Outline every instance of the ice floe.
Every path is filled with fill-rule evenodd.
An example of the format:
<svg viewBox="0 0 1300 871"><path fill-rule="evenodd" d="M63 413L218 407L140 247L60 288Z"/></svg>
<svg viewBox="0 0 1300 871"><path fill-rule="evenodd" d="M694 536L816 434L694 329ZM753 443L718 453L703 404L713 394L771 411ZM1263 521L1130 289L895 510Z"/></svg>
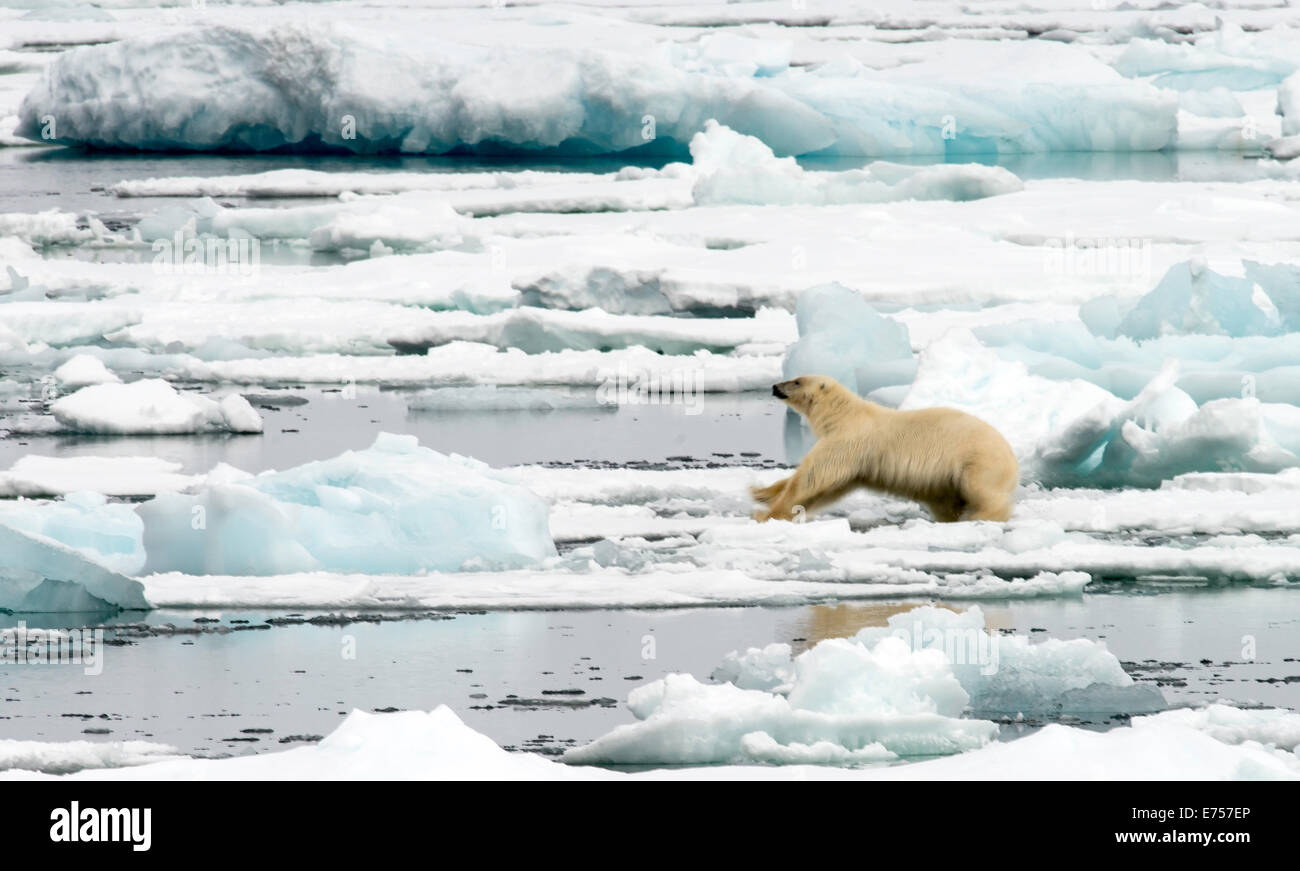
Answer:
<svg viewBox="0 0 1300 871"><path fill-rule="evenodd" d="M127 575L137 575L144 567L144 553L141 545L143 524L130 504L109 501L104 495L93 491L75 490L58 500L34 501L30 499L0 500L0 524L71 548L88 559L110 570ZM51 606L50 610L65 610Z"/></svg>
<svg viewBox="0 0 1300 871"><path fill-rule="evenodd" d="M159 457L112 457L90 456L56 457L28 454L18 459L9 470L0 471L0 497L24 496L29 497L59 496L83 490L111 496L150 496L182 489L196 483L198 476L181 474L182 464Z"/></svg>
<svg viewBox="0 0 1300 871"><path fill-rule="evenodd" d="M781 605L918 596L951 599L1007 599L1077 595L1089 578L1080 572L1040 574L1008 581L983 573L937 574L878 566L865 583L788 579L761 579L741 570L697 568L688 563L630 571L619 567L578 569L559 567L508 572L481 571L418 575L354 574L319 572L256 577L232 575L152 574L141 577L149 602L160 608L253 607L282 608L345 608L395 610L463 609L523 610Z"/></svg>
<svg viewBox="0 0 1300 871"><path fill-rule="evenodd" d="M206 432L261 433L263 426L262 418L241 395L231 394L219 400L179 391L162 379L144 379L129 383L103 383L85 387L54 401L49 409L60 425L69 431L109 435L134 434L189 434Z"/></svg>
<svg viewBox="0 0 1300 871"><path fill-rule="evenodd" d="M0 608L16 612L102 611L120 609L147 609L151 607L143 593L143 586L137 581L110 570L65 545L43 535L23 532L0 522L0 549L4 554L4 565L0 569Z"/></svg>
<svg viewBox="0 0 1300 871"><path fill-rule="evenodd" d="M82 387L98 384L118 382L122 379L106 368L102 361L90 355L79 354L72 357L55 370L54 377L61 388L68 390L76 390Z"/></svg>
<svg viewBox="0 0 1300 871"><path fill-rule="evenodd" d="M816 762L842 765L903 757L949 755L985 746L997 736L995 723L977 718L980 714L1097 713L1143 713L1165 707L1160 691L1137 686L1103 645L1086 639L1029 644L1028 639L988 633L978 606L962 614L929 606L893 616L886 627L864 629L851 639L826 639L794 658L785 644L730 656L716 675L723 682L705 685L690 675L672 674L630 692L627 705L640 722L621 727L565 755L566 762L593 764L711 764Z"/></svg>
<svg viewBox="0 0 1300 871"><path fill-rule="evenodd" d="M365 571L381 574L529 565L555 554L544 504L528 490L502 481L485 463L420 447L415 437L380 434L371 448L281 471L249 476L226 467L217 469L190 493L166 493L136 508L144 524L142 539L148 572L184 571L193 574L271 575L318 570Z"/></svg>
<svg viewBox="0 0 1300 871"><path fill-rule="evenodd" d="M740 204L747 203L769 205L869 203L893 200L943 199L961 201L1017 191L1024 188L1019 179L1005 169L977 164L916 166L875 162L862 169L839 172L808 172L791 157L779 158L757 137L741 135L711 120L689 143L696 177L691 191L696 205Z"/></svg>

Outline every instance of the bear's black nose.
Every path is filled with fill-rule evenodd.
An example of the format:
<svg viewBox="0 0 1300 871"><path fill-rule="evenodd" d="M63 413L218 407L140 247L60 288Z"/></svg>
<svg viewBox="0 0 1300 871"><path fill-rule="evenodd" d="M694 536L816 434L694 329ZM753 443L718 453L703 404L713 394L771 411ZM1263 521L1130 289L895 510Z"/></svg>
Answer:
<svg viewBox="0 0 1300 871"><path fill-rule="evenodd" d="M772 392L773 396L782 399L787 398L785 394L780 389L779 385L773 385Z"/></svg>

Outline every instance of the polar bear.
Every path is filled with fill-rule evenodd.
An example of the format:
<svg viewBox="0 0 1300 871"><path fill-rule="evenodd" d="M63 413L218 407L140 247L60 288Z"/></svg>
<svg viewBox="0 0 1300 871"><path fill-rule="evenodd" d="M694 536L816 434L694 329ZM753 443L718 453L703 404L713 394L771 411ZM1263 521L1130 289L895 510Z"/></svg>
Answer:
<svg viewBox="0 0 1300 871"><path fill-rule="evenodd" d="M1019 476L1018 462L1009 444L996 429L975 417L955 409L933 408L904 411L890 409L861 398L829 376L808 374L773 386L773 394L807 418L817 441L791 477L752 490L754 498L767 507L756 514L756 520L784 519L828 505L860 486L923 503L937 522L965 520L1006 521L1010 515Z"/></svg>

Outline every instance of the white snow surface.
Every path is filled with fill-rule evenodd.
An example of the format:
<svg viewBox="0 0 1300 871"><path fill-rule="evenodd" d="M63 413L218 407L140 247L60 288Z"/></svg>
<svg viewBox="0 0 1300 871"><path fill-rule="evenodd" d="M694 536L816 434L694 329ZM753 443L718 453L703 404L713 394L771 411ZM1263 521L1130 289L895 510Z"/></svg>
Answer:
<svg viewBox="0 0 1300 871"><path fill-rule="evenodd" d="M159 457L102 457L98 456L54 457L30 454L18 459L8 470L0 471L0 497L24 496L28 497L59 496L79 491L89 491L111 496L149 496L183 489L195 483L198 476L181 474L182 464Z"/></svg>
<svg viewBox="0 0 1300 871"><path fill-rule="evenodd" d="M319 744L286 751L218 760L184 759L123 768L86 769L63 777L67 779L198 780L632 780L958 780L1235 780L1300 778L1300 763L1294 755L1255 743L1229 744L1189 726L1155 718L1101 733L1054 723L1023 739L989 744L979 750L934 760L886 767L844 768L810 764L721 766L667 769L629 774L592 766L573 766L532 754L506 752L487 737L466 726L450 708L441 705L433 710L376 714L355 710ZM25 780L55 776L32 771L12 770L0 773L0 779Z"/></svg>

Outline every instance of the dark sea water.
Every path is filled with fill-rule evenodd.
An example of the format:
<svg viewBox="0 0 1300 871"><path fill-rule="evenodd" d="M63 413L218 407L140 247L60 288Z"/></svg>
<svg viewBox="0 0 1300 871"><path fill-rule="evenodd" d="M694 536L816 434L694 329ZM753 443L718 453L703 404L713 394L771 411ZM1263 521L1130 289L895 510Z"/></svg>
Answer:
<svg viewBox="0 0 1300 871"><path fill-rule="evenodd" d="M286 169L306 169L329 172L460 172L538 170L562 172L614 172L630 163L658 167L670 161L664 157L596 157L534 160L521 158L248 154L170 154L88 151L64 148L0 148L0 212L31 212L53 208L80 213L91 210L102 218L120 218L186 201L182 198L119 199L104 190L121 180L191 176L206 177L245 174ZM953 162L976 162L1002 166L1024 179L1073 178L1097 181L1128 179L1150 181L1245 181L1261 177L1258 159L1232 152L1158 152L1006 154L972 155ZM839 170L859 168L871 161L864 158L813 158L799 160L809 170ZM890 158L892 162L927 166L936 162L934 157ZM259 206L293 201L258 199Z"/></svg>

